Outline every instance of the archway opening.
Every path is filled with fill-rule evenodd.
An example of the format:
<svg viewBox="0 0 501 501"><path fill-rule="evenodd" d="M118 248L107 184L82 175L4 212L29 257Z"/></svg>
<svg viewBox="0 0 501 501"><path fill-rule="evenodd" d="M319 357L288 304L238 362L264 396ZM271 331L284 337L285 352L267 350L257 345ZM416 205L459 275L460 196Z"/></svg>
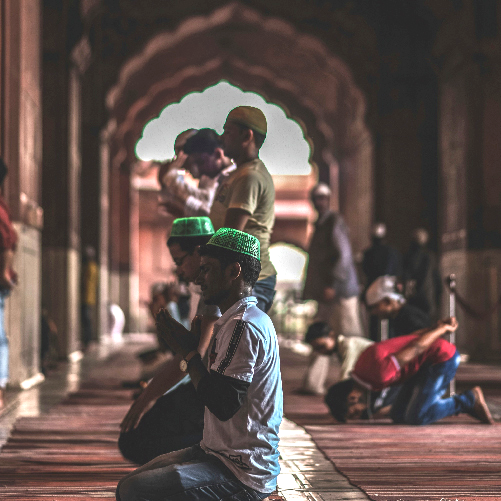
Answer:
<svg viewBox="0 0 501 501"><path fill-rule="evenodd" d="M141 137L136 144L135 151L138 160L132 173L132 187L138 191L139 219L138 271L139 275L140 326L148 326L148 304L152 299L151 288L162 277L166 283L174 280L173 264L165 244L167 232L173 218L170 214L158 210L157 199L160 186L157 180L157 174L160 163L174 158L174 141L179 133L186 129L211 127L221 134L228 111L239 105L249 105L259 107L265 114L268 124L268 133L264 144L260 151L260 157L268 168L274 179L276 191L276 220L277 238L291 241L304 248L308 239L308 228L313 216L311 207L308 201L308 190L317 180L316 168L310 164L311 148L299 123L288 117L282 107L267 101L259 94L245 91L225 80L200 92L189 93L178 102L167 105L156 117L145 124ZM283 268L282 263L291 264L297 261L293 256L285 257L277 253L278 278L280 285L295 289L301 281L301 268L294 277L290 267ZM197 184L187 171L183 174L189 183Z"/></svg>

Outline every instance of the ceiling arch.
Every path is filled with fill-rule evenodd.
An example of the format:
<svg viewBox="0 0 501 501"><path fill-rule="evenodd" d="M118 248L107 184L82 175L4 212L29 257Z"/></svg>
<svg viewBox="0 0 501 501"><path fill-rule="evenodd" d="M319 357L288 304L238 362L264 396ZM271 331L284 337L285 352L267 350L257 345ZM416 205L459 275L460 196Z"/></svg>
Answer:
<svg viewBox="0 0 501 501"><path fill-rule="evenodd" d="M282 106L288 115L300 124L313 149L312 160L324 168L346 151L352 149L368 134L364 122L365 98L355 84L350 71L340 59L331 54L323 43L310 35L301 34L289 23L278 18L266 18L256 11L237 2L232 2L206 16L195 16L186 20L174 31L161 33L153 38L140 53L133 57L122 67L117 83L108 93L106 101L111 117L118 124L114 136L115 164L131 163L134 158L134 146L146 122L158 115L166 105L181 100L188 92L199 91L224 79L247 91L257 92L269 101Z"/></svg>

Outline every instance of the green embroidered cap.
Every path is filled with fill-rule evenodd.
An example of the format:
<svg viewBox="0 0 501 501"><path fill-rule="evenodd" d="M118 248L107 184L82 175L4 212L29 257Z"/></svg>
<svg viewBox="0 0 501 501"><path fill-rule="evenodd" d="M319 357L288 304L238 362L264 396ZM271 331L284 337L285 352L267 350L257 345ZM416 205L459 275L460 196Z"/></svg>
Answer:
<svg viewBox="0 0 501 501"><path fill-rule="evenodd" d="M209 236L214 234L214 229L211 221L209 217L189 217L185 218L178 218L173 221L170 237L188 237Z"/></svg>
<svg viewBox="0 0 501 501"><path fill-rule="evenodd" d="M257 238L245 232L230 228L220 228L207 243L208 246L215 246L230 250L239 253L248 255L253 257L260 261L260 244Z"/></svg>

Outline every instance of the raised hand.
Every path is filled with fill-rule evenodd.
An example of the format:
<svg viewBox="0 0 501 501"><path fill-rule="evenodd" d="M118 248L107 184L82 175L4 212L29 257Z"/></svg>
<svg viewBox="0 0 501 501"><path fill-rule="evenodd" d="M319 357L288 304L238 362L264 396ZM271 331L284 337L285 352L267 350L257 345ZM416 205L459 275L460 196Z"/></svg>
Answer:
<svg viewBox="0 0 501 501"><path fill-rule="evenodd" d="M199 336L189 331L172 317L166 309L161 309L156 316L156 324L158 335L165 340L165 341L174 352L183 355L183 356L196 349L199 341Z"/></svg>

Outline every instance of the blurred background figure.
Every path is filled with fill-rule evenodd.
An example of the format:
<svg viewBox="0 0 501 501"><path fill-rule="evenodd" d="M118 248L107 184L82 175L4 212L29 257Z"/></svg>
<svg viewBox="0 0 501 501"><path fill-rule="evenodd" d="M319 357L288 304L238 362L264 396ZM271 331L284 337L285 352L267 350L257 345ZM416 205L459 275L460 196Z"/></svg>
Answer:
<svg viewBox="0 0 501 501"><path fill-rule="evenodd" d="M367 289L366 294L366 303L370 313L378 321L385 319L389 319L389 328L388 337L391 338L409 334L420 329L430 327L432 322L428 314L416 307L408 304L402 293L397 286L397 278L385 275L376 279ZM370 338L374 341L378 341L377 336L376 338Z"/></svg>
<svg viewBox="0 0 501 501"><path fill-rule="evenodd" d="M94 327L93 317L94 318L97 301L98 271L98 266L96 260L96 251L91 245L85 247L83 254L82 269L82 284L81 307L81 318L82 338L81 338L83 350L86 350L93 337Z"/></svg>
<svg viewBox="0 0 501 501"><path fill-rule="evenodd" d="M41 317L41 369L43 374L47 375L48 371L57 365L58 353L58 339L57 326L46 308L42 308Z"/></svg>
<svg viewBox="0 0 501 501"><path fill-rule="evenodd" d="M360 318L359 301L360 288L353 257L348 228L340 214L330 209L331 190L326 184L320 183L313 188L310 194L312 203L318 215L313 235L309 247L309 258L303 295L304 299L312 299L318 302L318 310L314 320L327 322L336 336L362 336L363 332ZM321 394L325 393L325 378L329 361L328 356L314 352L305 376L302 390L306 393Z"/></svg>
<svg viewBox="0 0 501 501"><path fill-rule="evenodd" d="M110 303L109 308L109 315L110 337L112 343L121 343L123 340L123 334L125 323L125 316L123 311L118 304L114 303Z"/></svg>
<svg viewBox="0 0 501 501"><path fill-rule="evenodd" d="M222 151L220 136L211 129L190 129L181 133L176 139L174 148L176 156L173 160L163 163L158 170L158 181L161 187L159 199L159 205L167 212L175 217L187 217L208 216L218 184L219 176L222 169L231 166L231 161L217 154ZM200 169L201 164L210 164L208 169ZM219 167L215 170L210 168L213 164ZM226 160L226 164L222 165L221 160ZM215 160L209 157L217 157Z"/></svg>
<svg viewBox="0 0 501 501"><path fill-rule="evenodd" d="M402 275L402 257L400 252L395 248L387 244L386 240L387 232L387 228L384 223L378 222L373 225L371 233L372 245L364 251L362 265L362 269L365 275L367 286L374 282L378 277L385 275L395 276L399 279Z"/></svg>
<svg viewBox="0 0 501 501"><path fill-rule="evenodd" d="M374 282L378 277L386 275L393 276L400 278L402 275L402 257L400 252L386 243L387 229L386 224L379 222L373 225L371 233L372 245L363 252L362 268L365 278L365 287L363 295L365 299L365 292L368 286ZM377 317L373 315L369 315L369 336L372 340L376 340L378 335L379 321Z"/></svg>
<svg viewBox="0 0 501 501"><path fill-rule="evenodd" d="M17 239L17 235L10 218L10 213L2 194L0 194L0 409L4 407L4 401L5 391L9 376L9 347L7 335L4 324L5 302L11 291L17 285L17 274L13 268L14 253L16 249ZM0 156L0 188L3 193L3 184L8 172L8 168Z"/></svg>
<svg viewBox="0 0 501 501"><path fill-rule="evenodd" d="M407 299L408 303L419 308L430 316L432 320L437 320L439 315L442 286L437 260L435 254L428 248L429 234L424 228L418 228L413 231L411 243L407 252L404 256L403 267L404 292Z"/></svg>

